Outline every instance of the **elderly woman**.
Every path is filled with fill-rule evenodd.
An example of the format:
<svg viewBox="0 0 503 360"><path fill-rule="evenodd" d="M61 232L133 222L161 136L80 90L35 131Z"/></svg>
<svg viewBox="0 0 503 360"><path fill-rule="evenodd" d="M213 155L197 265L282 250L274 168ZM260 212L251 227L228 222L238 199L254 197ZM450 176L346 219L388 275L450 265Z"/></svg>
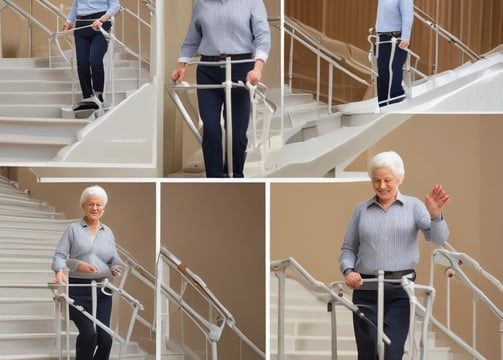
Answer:
<svg viewBox="0 0 503 360"><path fill-rule="evenodd" d="M377 324L377 290L373 287L360 287L363 283L362 279L375 278L377 271L384 270L386 279L399 279L403 276L408 276L411 280L415 280L415 270L419 257L417 233L421 230L426 240L442 246L447 240L449 231L441 212L449 197L440 185L435 185L426 197L424 203L417 198L401 194L398 188L403 181L405 172L402 159L395 151L378 153L369 163L368 171L375 194L372 198L357 205L350 220L344 240L339 260L340 269L345 277L345 282L353 291L353 301L370 320ZM399 283L386 283L384 295L384 331L391 341L391 345L385 348L385 360L402 359L409 326L409 317L410 309L408 296ZM377 331L366 322L355 316L353 322L358 352L358 359L377 359Z"/></svg>
<svg viewBox="0 0 503 360"><path fill-rule="evenodd" d="M414 16L414 7L413 0L378 0L378 4L376 22L376 29L378 37L378 51L377 64L378 68L377 89L379 106L384 106L405 100L405 92L402 86L403 73L403 69L407 56L406 50L409 46ZM397 46L393 56L391 40L394 38L398 39Z"/></svg>
<svg viewBox="0 0 503 360"><path fill-rule="evenodd" d="M109 196L101 186L92 186L85 189L81 195L80 202L84 215L80 221L68 225L55 251L52 264L52 268L55 273L53 282L66 283L64 272L66 266L69 270L69 296L75 300L75 304L83 307L88 313L92 314L92 291L89 285L93 281L99 282L107 278L118 275L123 265L116 248L114 236L110 228L100 222ZM76 343L76 360L105 360L109 359L112 343L112 337L98 326L94 327L93 323L78 310L70 306L70 319L74 321L79 331ZM102 290L97 292L97 319L109 327L112 307L112 295Z"/></svg>
<svg viewBox="0 0 503 360"><path fill-rule="evenodd" d="M256 85L261 79L263 66L267 60L270 49L270 32L264 0L196 0L193 10L191 22L178 59L178 65L171 75L171 79L177 83L183 80L188 63L197 53L201 54L201 62L219 62L229 57L234 61L242 61L232 64L232 81ZM246 157L247 135L250 113L250 100L248 90L241 88L232 89L232 174L229 174L227 162L223 155L221 121L222 108L224 104L225 94L222 88L217 89L199 89L197 93L200 116L204 126L202 146L206 173L206 177L244 177L243 170ZM197 83L204 85L220 85L225 82L225 67L200 64L197 69Z"/></svg>

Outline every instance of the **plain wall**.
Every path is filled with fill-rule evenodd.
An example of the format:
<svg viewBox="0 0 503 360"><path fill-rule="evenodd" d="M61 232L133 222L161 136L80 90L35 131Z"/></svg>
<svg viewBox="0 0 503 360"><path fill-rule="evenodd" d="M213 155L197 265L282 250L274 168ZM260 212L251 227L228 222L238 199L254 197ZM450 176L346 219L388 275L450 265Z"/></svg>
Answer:
<svg viewBox="0 0 503 360"><path fill-rule="evenodd" d="M237 327L261 349L265 350L265 302L265 274L266 268L265 249L265 185L261 183L169 183L162 186L162 235L161 244L177 257L194 272L199 275L215 295L234 316ZM220 360L233 360L238 358L239 351L237 338L228 327L223 330L222 342L218 346ZM244 359L261 359L244 344L243 344ZM179 332L179 328L173 325L172 332Z"/></svg>
<svg viewBox="0 0 503 360"><path fill-rule="evenodd" d="M503 279L503 267L500 256L503 250L500 227L503 210L500 205L503 198L500 179L503 174L501 158L503 147L500 137L503 132L503 115L416 115L373 146L358 159L352 170L366 171L366 161L380 151L395 150L403 157L406 169L405 179L400 189L403 193L423 199L434 184L441 183L452 197L443 212L450 229L449 243L458 251L465 252L479 262L483 268L499 279ZM345 231L352 212L357 203L374 196L369 182L349 183L300 183L271 183L271 238L270 243L271 259L294 257L316 278L326 283L344 279L338 269L338 259ZM477 339L477 346L488 359L499 358L498 321L480 305ZM452 323L454 329L469 343L471 338L471 296L467 301L461 300L462 295L467 295L462 286L455 286L451 295L454 300ZM429 270L432 246L421 239L420 244L421 259L418 268L418 283L426 285L429 281ZM444 320L445 288L437 288L435 317ZM487 292L500 309L503 305L503 300L499 292L482 282L482 290Z"/></svg>

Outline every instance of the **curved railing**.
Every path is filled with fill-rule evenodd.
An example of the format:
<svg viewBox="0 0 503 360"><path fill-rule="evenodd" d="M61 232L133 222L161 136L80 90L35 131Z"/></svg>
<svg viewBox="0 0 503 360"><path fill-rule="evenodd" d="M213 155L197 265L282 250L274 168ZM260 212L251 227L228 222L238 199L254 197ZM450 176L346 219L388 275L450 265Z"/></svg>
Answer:
<svg viewBox="0 0 503 360"><path fill-rule="evenodd" d="M432 287L415 284L406 277L398 280L392 280L384 279L384 271L379 271L375 279L366 279L363 283L377 283L378 293L378 319L377 324L372 323L352 302L344 297L346 291L344 282L334 282L329 285L317 280L294 259L290 257L282 260L271 261L270 266L271 270L278 278L279 283L278 292L278 359L281 360L285 359L284 339L285 331L284 325L285 319L285 282L287 270L309 291L328 303L331 314L332 333L331 331L332 359L337 359L337 326L335 310L335 304L341 304L361 319L367 322L377 329L380 358L383 358L384 343L390 344L390 339L385 335L383 327L383 304L384 282L400 283L409 296L411 307L411 318L409 332L410 359L426 359L428 346L427 327L430 317L432 304L435 293ZM421 332L420 350L419 355L415 349L413 340L415 336L414 317L417 309L423 312L423 326ZM426 298L424 306L419 302L417 292Z"/></svg>
<svg viewBox="0 0 503 360"><path fill-rule="evenodd" d="M328 113L332 113L333 84L333 72L335 68L358 82L366 86L371 86L371 83L344 65L345 58L343 54L337 53L333 50L328 48L322 44L321 40L311 34L306 30L306 26L295 20L285 17L284 20L284 32L290 36L288 72L288 87L292 89L294 57L294 47L295 43L299 43L305 48L316 55L317 60L316 71L316 99L320 101L321 73L321 60L325 61L328 65L328 84L327 88L328 92L327 98L328 104Z"/></svg>
<svg viewBox="0 0 503 360"><path fill-rule="evenodd" d="M262 358L265 359L265 353L256 345L238 328L236 320L229 310L225 307L207 286L201 278L175 256L163 247L161 249L157 264L157 274L162 294L166 296L169 300L186 314L205 337L210 345L211 359L216 360L218 357L217 345L222 335L224 328L228 327L236 334L238 338ZM187 287L189 287L197 293L209 308L209 315L215 319L207 318L207 314L203 314L200 310L190 303L187 298L186 292L188 292ZM171 276L173 272L180 277L181 282L179 292L173 287ZM163 276L169 272L169 277L165 279Z"/></svg>
<svg viewBox="0 0 503 360"><path fill-rule="evenodd" d="M209 89L222 88L225 92L225 103L226 115L225 130L226 138L225 145L229 175L231 178L233 173L232 132L232 113L231 90L234 88L243 88L249 91L251 103L251 119L250 123L252 131L252 136L251 147L248 152L248 158L254 150L260 151L262 155L270 149L270 123L272 114L276 111L276 105L269 101L266 96L266 86L260 82L256 87L248 83L238 82L232 82L232 64L251 62L256 60L232 60L228 56L226 60L217 62L193 61L189 62L188 66L200 65L225 67L225 81L221 84L210 85L196 84L191 84L184 82L174 85L167 85L166 90L170 96L186 124L200 145L202 142L202 138L198 128L199 116L197 112L186 95L188 91L196 89ZM257 113L257 107L259 103L263 103L267 110L264 118L262 118L262 128L259 136L257 132L259 124Z"/></svg>
<svg viewBox="0 0 503 360"><path fill-rule="evenodd" d="M143 309L143 305L123 289L116 287L106 279L100 282L93 281L90 285L49 283L48 286L53 291L56 308L56 323L58 327L61 325L61 313L69 314L69 306L79 311L95 325L99 327L119 342L119 360L123 356L131 337L133 328L138 311ZM113 294L118 294L122 300L131 306L132 310L131 318L127 332L124 337L99 320L96 315L97 303L97 291L103 291L108 288ZM77 304L68 294L68 288L74 286L82 286L91 287L92 293L92 313L90 313L81 306ZM67 359L70 360L70 346L69 342L70 336L69 327L69 316L65 316L66 326L66 345L64 350L61 344L59 335L57 341L58 352L60 359L65 352L67 355ZM55 333L61 334L62 328L57 328Z"/></svg>
<svg viewBox="0 0 503 360"><path fill-rule="evenodd" d="M91 286L92 290L93 304L96 304L96 292L108 289L119 296L119 299L128 304L132 309L125 337L118 334L118 330L114 330L97 320L96 315L85 311L82 307L74 304L74 300L68 296L68 288L71 286L82 286L84 285L48 283L48 287L53 291L56 310L56 333L61 334L61 314L68 314L68 307L71 306L80 311L97 326L101 328L118 341L120 345L119 352L119 359L121 359L131 338L134 325L137 322L143 325L151 332L155 332L155 317L149 322L138 313L145 308L140 301L129 294L125 289L125 284L130 274L148 287L152 289L151 296L154 297L155 291L155 276L147 270L131 255L126 250L119 246L117 246L121 258L125 264L121 276L119 285L116 286L106 279L101 282L93 282ZM66 343L63 349L61 342L61 335L57 336L57 345L60 358L66 353L68 360L70 355L69 331L66 331ZM69 318L65 317L66 329L69 329Z"/></svg>
<svg viewBox="0 0 503 360"><path fill-rule="evenodd" d="M457 252L450 246L445 249L435 249L432 254L430 273L430 285L433 286L435 281L435 268L442 267L443 272L447 279L445 293L446 291L446 325L434 318L431 320L441 331L463 349L476 359L486 359L477 349L476 334L477 336L477 303L482 302L496 317L499 321L499 327L497 330L500 337L500 359L503 359L503 312L496 304L496 299L492 299L477 286L474 279L463 269L468 268L484 278L493 286L496 292L500 294L499 300L503 294L503 285L499 280L480 266L478 262L465 253ZM472 341L471 345L464 341L452 331L451 324L451 280L458 280L469 290L472 295L473 312L472 317ZM456 301L461 300L458 297Z"/></svg>
<svg viewBox="0 0 503 360"><path fill-rule="evenodd" d="M435 60L433 68L435 74L438 70L439 52L439 36L440 36L447 40L451 44L456 47L465 55L469 57L471 61L476 61L482 59L482 57L472 50L457 37L448 31L438 24L436 20L420 9L416 6L414 6L414 13L415 17L427 26L436 34L435 41Z"/></svg>

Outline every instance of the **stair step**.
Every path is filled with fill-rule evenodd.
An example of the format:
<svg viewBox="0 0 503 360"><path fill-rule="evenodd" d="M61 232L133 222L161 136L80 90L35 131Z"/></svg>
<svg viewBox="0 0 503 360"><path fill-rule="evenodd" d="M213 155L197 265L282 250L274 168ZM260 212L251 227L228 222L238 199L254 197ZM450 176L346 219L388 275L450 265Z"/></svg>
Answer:
<svg viewBox="0 0 503 360"><path fill-rule="evenodd" d="M32 105L45 104L60 104L62 103L71 104L73 99L71 91L55 91L35 92L31 91L15 92L10 91L6 92L0 92L0 104L10 105L15 104L21 105L28 104ZM115 91L115 99L118 103L126 98L126 91Z"/></svg>
<svg viewBox="0 0 503 360"><path fill-rule="evenodd" d="M63 68L33 68L29 67L25 68L10 68L0 67L0 78L4 80L20 80L43 81L63 81L72 79L72 72L69 67ZM136 78L138 73L137 69L128 67L124 68L116 68L114 74L114 78Z"/></svg>
<svg viewBox="0 0 503 360"><path fill-rule="evenodd" d="M25 315L4 315L0 317L0 337L7 334L17 334L40 333L44 333L53 332L55 327L55 320L54 316L33 315L29 316ZM64 325L64 320L61 320L63 327Z"/></svg>
<svg viewBox="0 0 503 360"><path fill-rule="evenodd" d="M33 134L56 137L62 137L71 139L74 138L76 132L91 122L85 119L66 119L44 118L25 118L17 116L19 117L0 117L0 134L7 134L19 136L28 136Z"/></svg>

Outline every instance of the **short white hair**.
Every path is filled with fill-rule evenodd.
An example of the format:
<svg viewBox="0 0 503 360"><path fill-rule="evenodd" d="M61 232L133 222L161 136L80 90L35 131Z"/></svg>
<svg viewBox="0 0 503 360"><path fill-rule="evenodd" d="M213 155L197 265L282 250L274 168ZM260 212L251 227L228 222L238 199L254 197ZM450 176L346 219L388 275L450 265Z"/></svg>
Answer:
<svg viewBox="0 0 503 360"><path fill-rule="evenodd" d="M379 153L372 158L369 163L368 168L368 174L371 178L375 169L384 167L389 169L397 176L403 176L405 173L404 164L402 158L396 152L392 151L388 151Z"/></svg>
<svg viewBox="0 0 503 360"><path fill-rule="evenodd" d="M99 197L102 201L103 203L103 207L105 207L107 203L108 199L108 197L106 191L101 187L97 185L96 185L85 188L83 191L80 198L80 203L81 205L87 202L90 196L95 196Z"/></svg>

